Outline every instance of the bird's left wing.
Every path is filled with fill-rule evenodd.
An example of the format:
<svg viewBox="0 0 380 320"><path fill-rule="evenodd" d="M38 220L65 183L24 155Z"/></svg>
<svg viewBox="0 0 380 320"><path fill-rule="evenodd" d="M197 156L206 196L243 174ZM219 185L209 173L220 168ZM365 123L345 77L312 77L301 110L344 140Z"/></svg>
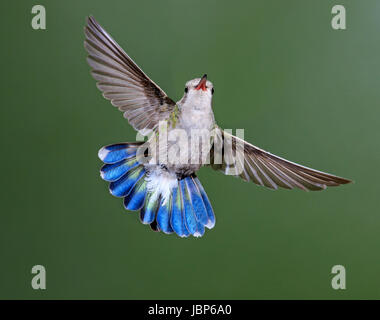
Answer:
<svg viewBox="0 0 380 320"><path fill-rule="evenodd" d="M316 170L294 163L279 157L261 149L251 144L216 127L214 134L214 140L210 155L211 165L213 169L221 171L226 174L238 176L247 181L253 181L254 183L274 189L280 187L288 189L298 188L306 191L311 190L320 190L324 189L328 186L337 186L341 184L348 184L350 180ZM219 162L215 160L219 153Z"/></svg>
<svg viewBox="0 0 380 320"><path fill-rule="evenodd" d="M86 38L84 44L86 49L89 54L87 60L92 69L92 75L96 79L98 88L102 91L105 98L111 101L112 105L119 108L120 111L124 112L124 116L135 129L145 134L157 127L159 120L166 120L174 109L176 103L167 96L165 92L147 76L112 38L98 23L93 17L88 17L85 29L85 34Z"/></svg>

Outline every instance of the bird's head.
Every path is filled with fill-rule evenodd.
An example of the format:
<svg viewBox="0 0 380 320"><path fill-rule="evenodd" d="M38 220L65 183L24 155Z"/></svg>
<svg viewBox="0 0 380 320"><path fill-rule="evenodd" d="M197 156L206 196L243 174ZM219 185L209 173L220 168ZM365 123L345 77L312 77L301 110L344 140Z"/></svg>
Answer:
<svg viewBox="0 0 380 320"><path fill-rule="evenodd" d="M196 106L202 107L204 105L210 106L212 98L214 91L213 84L207 80L207 76L206 74L201 78L196 78L187 82L185 86L184 95L181 101L182 104L186 103L190 103Z"/></svg>

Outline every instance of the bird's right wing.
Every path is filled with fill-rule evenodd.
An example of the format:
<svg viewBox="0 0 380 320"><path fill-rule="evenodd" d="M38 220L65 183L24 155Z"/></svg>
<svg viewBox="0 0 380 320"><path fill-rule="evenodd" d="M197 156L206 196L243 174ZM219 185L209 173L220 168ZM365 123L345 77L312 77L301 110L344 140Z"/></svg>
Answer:
<svg viewBox="0 0 380 320"><path fill-rule="evenodd" d="M175 106L175 102L167 96L165 92L147 76L112 38L98 23L93 17L89 17L85 29L85 34L86 38L84 44L86 49L89 54L87 60L92 69L92 75L96 79L98 88L102 91L105 98L111 101L112 105L118 107L120 111L124 112L124 116L135 129L145 134L157 127L159 120L166 120L173 111Z"/></svg>
<svg viewBox="0 0 380 320"><path fill-rule="evenodd" d="M306 191L311 190L320 190L324 189L328 186L337 186L341 184L346 184L351 182L350 180L316 170L294 163L279 157L261 149L251 144L216 127L215 132L214 141L210 156L212 169L221 171L226 174L238 176L247 181L253 181L254 183L274 189L281 187L288 189L298 188ZM216 152L222 153L221 161L215 164ZM240 157L237 155L239 150L242 151Z"/></svg>

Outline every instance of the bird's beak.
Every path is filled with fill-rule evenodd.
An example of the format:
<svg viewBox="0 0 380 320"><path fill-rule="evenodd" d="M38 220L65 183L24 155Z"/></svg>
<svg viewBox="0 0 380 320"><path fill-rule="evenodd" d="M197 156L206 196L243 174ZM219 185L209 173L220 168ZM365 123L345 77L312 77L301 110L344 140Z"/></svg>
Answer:
<svg viewBox="0 0 380 320"><path fill-rule="evenodd" d="M195 90L198 90L203 89L201 90L206 91L207 74L204 74L200 81L196 87Z"/></svg>

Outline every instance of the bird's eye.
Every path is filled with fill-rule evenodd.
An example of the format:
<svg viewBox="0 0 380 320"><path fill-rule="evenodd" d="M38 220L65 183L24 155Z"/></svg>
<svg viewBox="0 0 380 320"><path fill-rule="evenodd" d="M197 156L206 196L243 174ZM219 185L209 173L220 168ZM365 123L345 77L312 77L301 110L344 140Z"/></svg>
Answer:
<svg viewBox="0 0 380 320"><path fill-rule="evenodd" d="M188 92L188 88L186 87L185 86L184 92L187 93Z"/></svg>
<svg viewBox="0 0 380 320"><path fill-rule="evenodd" d="M214 88L212 88L211 93L214 94Z"/></svg>

